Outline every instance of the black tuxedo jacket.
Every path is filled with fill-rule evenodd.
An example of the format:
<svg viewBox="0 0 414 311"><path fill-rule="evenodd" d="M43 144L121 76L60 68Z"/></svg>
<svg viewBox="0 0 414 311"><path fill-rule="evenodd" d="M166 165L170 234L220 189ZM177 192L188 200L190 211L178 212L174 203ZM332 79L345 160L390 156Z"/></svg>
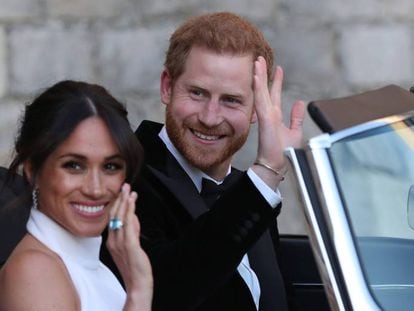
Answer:
<svg viewBox="0 0 414 311"><path fill-rule="evenodd" d="M30 206L22 204L21 196L27 192L26 195L30 195L28 184L24 182L23 177L17 174L13 174L14 179L6 183L8 169L0 166L0 246L0 268L5 262L15 247L20 241L26 233L26 225L30 212Z"/></svg>
<svg viewBox="0 0 414 311"><path fill-rule="evenodd" d="M270 207L245 172L237 172L230 177L235 179L233 184L216 202L209 211L191 180L172 155L168 151L158 135L162 125L145 120L136 131L137 136L143 145L145 152L145 162L139 182L133 186L138 193L137 212L141 225L142 244L150 258L154 276L154 293L153 310L171 310L245 311L256 310L249 289L236 270L244 255L248 253L250 264L258 277L261 289L260 310L287 310L285 292L277 261L272 237L277 239L277 230L273 230L273 237L268 228L276 229L276 217L280 210L280 206L274 209ZM105 252L102 258L111 269L117 270Z"/></svg>

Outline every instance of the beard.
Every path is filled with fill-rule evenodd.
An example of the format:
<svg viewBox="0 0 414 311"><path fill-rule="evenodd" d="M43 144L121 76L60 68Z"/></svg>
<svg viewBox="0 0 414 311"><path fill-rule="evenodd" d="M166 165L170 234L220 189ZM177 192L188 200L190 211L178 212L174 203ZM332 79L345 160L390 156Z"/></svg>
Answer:
<svg viewBox="0 0 414 311"><path fill-rule="evenodd" d="M219 125L213 128L209 128L199 123L194 123L184 120L181 126L178 122L177 122L171 112L168 105L166 111L166 128L169 138L177 149L191 165L203 171L208 171L231 159L236 152L244 145L248 137L250 126L248 126L245 132L235 135L235 130L226 122ZM203 147L197 147L189 143L185 138L185 133L190 130L191 129L210 135L222 135L226 132L226 138L228 142L225 147L218 149L207 146Z"/></svg>

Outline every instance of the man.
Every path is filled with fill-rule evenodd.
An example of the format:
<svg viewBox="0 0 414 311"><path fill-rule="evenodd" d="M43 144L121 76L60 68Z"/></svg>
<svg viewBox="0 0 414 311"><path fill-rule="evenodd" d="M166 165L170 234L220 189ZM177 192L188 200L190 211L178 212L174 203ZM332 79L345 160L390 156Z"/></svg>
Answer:
<svg viewBox="0 0 414 311"><path fill-rule="evenodd" d="M272 238L277 239L276 217L279 213L281 198L277 188L285 173L286 167L283 151L287 145L298 146L301 141L304 106L302 102L296 102L292 109L290 128L285 127L282 120L281 97L283 74L281 68L277 67L270 92L268 88L273 64L272 51L259 30L244 19L229 13L215 13L192 18L177 29L172 36L160 82L161 101L166 107L165 126L144 120L136 132L146 152L146 160L140 181L135 187L139 194L137 212L141 223L142 243L151 260L154 276L154 295L153 310L287 310L287 305ZM232 156L245 144L251 124L258 121L259 141L256 162L244 173L231 167ZM213 193L213 202L203 201L202 179L208 179L227 187L221 194Z"/></svg>

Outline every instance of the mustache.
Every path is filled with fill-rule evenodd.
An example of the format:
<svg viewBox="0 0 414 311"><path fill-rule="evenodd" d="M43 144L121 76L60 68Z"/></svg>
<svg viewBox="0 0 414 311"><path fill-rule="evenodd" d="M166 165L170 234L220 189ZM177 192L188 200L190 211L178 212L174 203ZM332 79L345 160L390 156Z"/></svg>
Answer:
<svg viewBox="0 0 414 311"><path fill-rule="evenodd" d="M213 136L222 136L227 135L232 133L231 127L230 127L224 123L222 124L211 127L205 126L205 125L201 123L196 123L198 124L186 124L184 125L194 131L202 133L206 135Z"/></svg>

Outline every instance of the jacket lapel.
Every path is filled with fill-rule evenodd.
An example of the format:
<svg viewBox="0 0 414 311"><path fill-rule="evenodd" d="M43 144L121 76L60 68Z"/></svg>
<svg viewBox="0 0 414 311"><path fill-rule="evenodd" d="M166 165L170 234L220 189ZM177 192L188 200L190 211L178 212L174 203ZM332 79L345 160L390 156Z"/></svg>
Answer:
<svg viewBox="0 0 414 311"><path fill-rule="evenodd" d="M200 196L195 186L190 178L185 172L180 165L168 150L158 135L163 125L150 121L143 121L135 133L144 147L146 154L150 154L152 158L145 158L145 164L149 173L154 175L161 183L165 185L168 189L177 199L194 219L209 210Z"/></svg>
<svg viewBox="0 0 414 311"><path fill-rule="evenodd" d="M191 180L187 175L178 177L174 176L169 176L165 174L161 171L153 167L149 166L149 170L164 184L183 206L187 211L194 219L205 213L208 209L205 203L199 195L194 185ZM185 174L184 170L182 174Z"/></svg>

